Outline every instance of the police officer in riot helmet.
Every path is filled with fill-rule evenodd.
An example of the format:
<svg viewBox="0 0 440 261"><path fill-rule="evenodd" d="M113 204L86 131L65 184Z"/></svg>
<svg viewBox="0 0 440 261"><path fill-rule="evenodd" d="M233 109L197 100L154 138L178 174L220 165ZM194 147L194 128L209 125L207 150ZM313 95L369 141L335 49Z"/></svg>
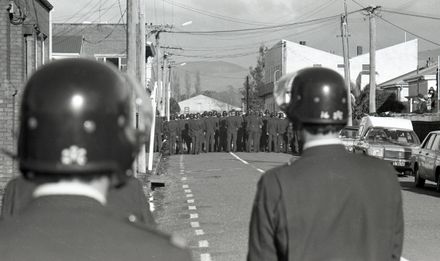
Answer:
<svg viewBox="0 0 440 261"><path fill-rule="evenodd" d="M145 260L153 258L157 260L190 260L189 253L176 244L172 238L137 223L136 216L130 216L124 219L112 215L106 206L109 187L122 185L132 172L131 165L150 131L153 112L148 96L139 85L125 75L113 68L93 60L79 59L58 60L42 67L30 78L24 90L21 108L20 132L18 143L18 158L20 171L25 178L36 184L32 200L15 218L0 221L0 249L3 260ZM133 127L133 112L136 107L145 124L138 125L138 129Z"/></svg>
<svg viewBox="0 0 440 261"><path fill-rule="evenodd" d="M346 152L338 137L338 132L347 122L347 93L344 80L338 73L330 69L313 67L304 69L281 78L274 90L274 97L278 106L286 112L287 116L301 132L305 140L304 149L300 158L293 162L267 171L260 179L253 207L250 228L248 260L399 260L402 251L403 231L402 199L397 176L392 166L378 159Z"/></svg>

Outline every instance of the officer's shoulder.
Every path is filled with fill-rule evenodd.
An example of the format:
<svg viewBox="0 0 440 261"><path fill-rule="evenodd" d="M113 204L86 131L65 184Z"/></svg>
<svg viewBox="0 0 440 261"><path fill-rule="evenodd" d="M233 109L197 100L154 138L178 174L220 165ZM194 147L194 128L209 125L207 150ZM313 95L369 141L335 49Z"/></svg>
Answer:
<svg viewBox="0 0 440 261"><path fill-rule="evenodd" d="M160 231L155 228L145 224L145 223L140 222L140 220L137 216L133 215L129 215L129 216L125 218L125 223L139 231L151 236L152 234L158 240L170 245L174 247L182 250L187 249L188 245L184 239L176 235L171 235Z"/></svg>
<svg viewBox="0 0 440 261"><path fill-rule="evenodd" d="M285 171L285 170L289 168L289 167L288 163L285 163L285 164L275 167L266 171L265 172L260 178L260 183L265 184L271 184L278 183L278 176Z"/></svg>

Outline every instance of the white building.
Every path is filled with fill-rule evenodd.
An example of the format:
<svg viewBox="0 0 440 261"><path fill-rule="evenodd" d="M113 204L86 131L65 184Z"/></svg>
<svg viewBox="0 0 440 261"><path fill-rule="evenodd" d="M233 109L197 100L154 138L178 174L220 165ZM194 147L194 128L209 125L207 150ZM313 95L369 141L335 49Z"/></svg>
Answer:
<svg viewBox="0 0 440 261"><path fill-rule="evenodd" d="M307 46L304 43L300 44L286 40L282 40L267 51L265 58L265 67L264 78L265 86L259 95L265 99L265 108L273 111L277 110L273 98L272 94L274 82L287 73L293 72L308 67L324 67L332 69L344 76L344 70L343 57ZM376 51L376 83L377 85L413 71L417 69L418 61L418 43L416 39L406 42L382 49ZM369 83L369 53L359 55L350 59L350 79L354 86L361 90Z"/></svg>
<svg viewBox="0 0 440 261"><path fill-rule="evenodd" d="M205 111L213 111L211 110L220 111L229 111L233 109L236 110L241 110L241 108L232 105L209 97L204 95L198 95L191 98L181 101L178 103L181 109L180 113L202 113Z"/></svg>

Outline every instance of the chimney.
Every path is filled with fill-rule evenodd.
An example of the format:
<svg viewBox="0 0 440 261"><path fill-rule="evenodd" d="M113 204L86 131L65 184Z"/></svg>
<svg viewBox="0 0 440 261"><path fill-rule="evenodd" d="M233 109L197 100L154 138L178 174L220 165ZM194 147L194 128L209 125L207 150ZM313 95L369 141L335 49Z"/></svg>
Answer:
<svg viewBox="0 0 440 261"><path fill-rule="evenodd" d="M299 41L299 44L302 45L306 46L306 41Z"/></svg>
<svg viewBox="0 0 440 261"><path fill-rule="evenodd" d="M358 44L357 49L357 56L358 56L363 54L363 50L362 46L359 46Z"/></svg>

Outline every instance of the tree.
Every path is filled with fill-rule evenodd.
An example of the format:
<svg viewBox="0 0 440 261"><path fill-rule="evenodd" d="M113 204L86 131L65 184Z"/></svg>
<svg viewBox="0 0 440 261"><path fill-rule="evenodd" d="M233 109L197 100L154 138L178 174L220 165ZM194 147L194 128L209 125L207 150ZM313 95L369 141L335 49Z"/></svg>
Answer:
<svg viewBox="0 0 440 261"><path fill-rule="evenodd" d="M393 92L389 92L377 89L376 94L377 114L389 112L401 113L406 109L404 104L397 99L397 95ZM366 85L364 89L363 89L353 105L353 120L360 120L364 116L369 114L369 85Z"/></svg>
<svg viewBox="0 0 440 261"><path fill-rule="evenodd" d="M173 97L178 101L182 100L181 99L180 81L180 79L178 73L174 71L172 75L172 87Z"/></svg>
<svg viewBox="0 0 440 261"><path fill-rule="evenodd" d="M179 114L181 110L181 109L178 103L175 98L170 98L170 113L173 114Z"/></svg>
<svg viewBox="0 0 440 261"><path fill-rule="evenodd" d="M189 72L186 72L185 75L185 83L186 97L190 97L191 93L191 78Z"/></svg>
<svg viewBox="0 0 440 261"><path fill-rule="evenodd" d="M195 94L197 95L201 93L201 86L200 77L200 73L198 70L196 73L196 77L194 86L195 90Z"/></svg>
<svg viewBox="0 0 440 261"><path fill-rule="evenodd" d="M247 86L247 82L245 78L243 86L240 91L244 98L246 104L247 90L249 97L249 110L262 110L264 106L264 102L262 98L259 97L259 94L263 89L265 85L263 81L264 75L264 70L265 62L264 58L267 51L267 47L262 44L259 48L259 53L257 59L257 63L255 67L249 67L249 86Z"/></svg>

